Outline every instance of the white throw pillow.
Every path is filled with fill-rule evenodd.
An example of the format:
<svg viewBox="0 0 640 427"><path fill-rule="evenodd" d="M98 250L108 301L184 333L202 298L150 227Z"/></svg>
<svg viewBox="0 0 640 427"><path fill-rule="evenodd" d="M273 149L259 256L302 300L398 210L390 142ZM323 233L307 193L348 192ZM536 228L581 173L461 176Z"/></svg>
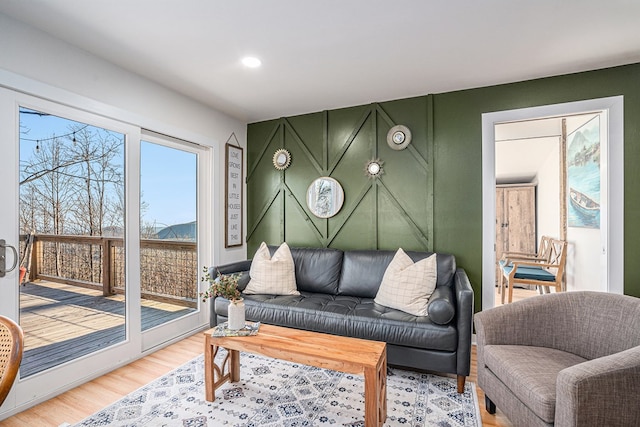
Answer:
<svg viewBox="0 0 640 427"><path fill-rule="evenodd" d="M262 242L253 259L250 270L250 280L243 293L248 294L289 295L301 295L297 290L295 275L295 269L293 259L289 247L286 243L282 243L272 257L265 242Z"/></svg>
<svg viewBox="0 0 640 427"><path fill-rule="evenodd" d="M427 316L427 303L436 286L437 270L436 253L415 263L400 247L386 270L374 302L387 307L397 309L418 316Z"/></svg>

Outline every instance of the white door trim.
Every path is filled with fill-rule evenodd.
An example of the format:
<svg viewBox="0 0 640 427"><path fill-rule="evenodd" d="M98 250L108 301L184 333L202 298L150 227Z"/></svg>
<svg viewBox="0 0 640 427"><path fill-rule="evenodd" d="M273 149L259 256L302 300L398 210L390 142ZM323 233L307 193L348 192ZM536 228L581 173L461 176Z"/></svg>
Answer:
<svg viewBox="0 0 640 427"><path fill-rule="evenodd" d="M483 208L482 230L483 238L482 268L482 310L494 307L495 283L495 136L494 126L498 123L525 120L544 117L552 117L604 110L608 111L609 129L608 147L609 151L609 162L606 168L608 179L608 198L609 212L607 224L602 224L607 235L605 251L609 268L607 274L607 292L624 294L624 136L623 115L624 99L622 95L604 98L489 113L482 114L482 166Z"/></svg>

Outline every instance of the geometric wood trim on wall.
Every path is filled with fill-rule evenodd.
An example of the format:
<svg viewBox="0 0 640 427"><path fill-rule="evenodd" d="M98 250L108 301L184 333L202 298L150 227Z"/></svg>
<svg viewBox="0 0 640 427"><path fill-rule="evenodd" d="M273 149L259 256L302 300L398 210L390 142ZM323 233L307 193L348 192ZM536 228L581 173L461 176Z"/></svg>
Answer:
<svg viewBox="0 0 640 427"><path fill-rule="evenodd" d="M432 96L367 105L290 117L248 125L247 218L248 227L247 240L250 255L263 240L270 244L278 244L285 240L292 246L321 247L334 247L342 249L392 249L400 247L411 250L433 250L433 161ZM332 218L317 218L308 210L306 202L306 191L311 182L321 176L331 176L339 181L346 193L342 210ZM389 129L398 124L406 125L412 131L413 139L406 149L401 151L390 150L386 142L386 135ZM278 149L287 149L291 154L291 166L281 171L273 168L272 155ZM379 157L384 163L384 173L376 179L368 178L364 171L366 162Z"/></svg>

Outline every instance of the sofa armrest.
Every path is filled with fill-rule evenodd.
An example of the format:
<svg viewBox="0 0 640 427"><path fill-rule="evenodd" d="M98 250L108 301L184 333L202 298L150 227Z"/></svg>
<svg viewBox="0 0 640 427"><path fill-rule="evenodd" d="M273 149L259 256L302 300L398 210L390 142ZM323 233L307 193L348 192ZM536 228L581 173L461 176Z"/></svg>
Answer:
<svg viewBox="0 0 640 427"><path fill-rule="evenodd" d="M212 277L216 276L218 271L223 274L230 274L240 272L249 271L250 269L252 260L242 260L244 261L239 261L223 265L209 268L209 270Z"/></svg>
<svg viewBox="0 0 640 427"><path fill-rule="evenodd" d="M245 289L250 279L249 273L251 266L251 260L245 260L227 264L210 268L209 271L210 276L216 278L218 270L222 274L229 274L240 273L241 275L238 282L238 288L242 291Z"/></svg>
<svg viewBox="0 0 640 427"><path fill-rule="evenodd" d="M455 317L456 309L456 300L452 286L437 286L429 298L427 309L428 316L432 322L442 325L448 324Z"/></svg>
<svg viewBox="0 0 640 427"><path fill-rule="evenodd" d="M607 356L595 359L564 369L559 373L556 384L556 405L555 426L573 426L636 425L640 419L640 407L636 398L640 395L640 345L627 350Z"/></svg>
<svg viewBox="0 0 640 427"><path fill-rule="evenodd" d="M467 376L470 372L472 334L474 310L474 292L465 270L461 268L457 268L454 278L455 293L456 301L456 319L458 335L457 360L457 375Z"/></svg>

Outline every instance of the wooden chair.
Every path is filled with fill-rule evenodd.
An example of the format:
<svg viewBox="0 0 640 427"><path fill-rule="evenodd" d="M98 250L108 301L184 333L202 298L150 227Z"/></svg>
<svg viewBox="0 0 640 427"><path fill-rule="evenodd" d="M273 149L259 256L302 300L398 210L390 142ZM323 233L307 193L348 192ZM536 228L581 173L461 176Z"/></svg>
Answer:
<svg viewBox="0 0 640 427"><path fill-rule="evenodd" d="M11 388L17 375L22 358L23 352L24 340L23 331L19 325L12 320L4 316L0 316L0 405L3 403Z"/></svg>
<svg viewBox="0 0 640 427"><path fill-rule="evenodd" d="M508 303L512 302L514 285L519 284L534 286L543 286L545 287L554 286L557 292L562 291L562 284L566 262L567 250L567 242L555 239L548 239L548 251L545 258L535 259L510 259L501 267L502 273L501 279L502 297L502 301L504 304L505 284L505 280L509 290Z"/></svg>
<svg viewBox="0 0 640 427"><path fill-rule="evenodd" d="M501 295L502 304L504 304L505 294L505 281L503 276L504 272L504 267L511 264L514 261L527 261L539 263L548 263L551 249L550 241L553 239L548 236L542 236L536 253L523 252L509 251L503 252L502 257L498 262L499 272L501 276L500 284L498 287L498 291ZM542 287L539 287L541 291L542 294ZM548 287L546 287L547 291L548 294Z"/></svg>

